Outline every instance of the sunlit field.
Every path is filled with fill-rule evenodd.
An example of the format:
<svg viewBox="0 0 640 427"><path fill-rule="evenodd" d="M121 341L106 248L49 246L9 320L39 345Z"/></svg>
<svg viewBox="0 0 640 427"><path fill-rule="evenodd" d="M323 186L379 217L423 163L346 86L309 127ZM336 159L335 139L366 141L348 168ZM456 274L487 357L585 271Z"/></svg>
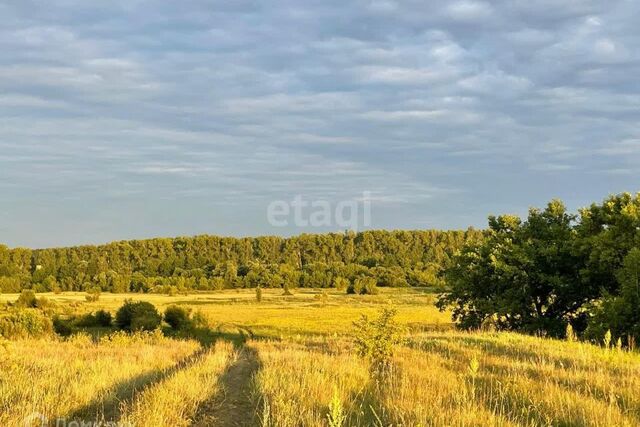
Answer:
<svg viewBox="0 0 640 427"><path fill-rule="evenodd" d="M215 339L213 343L202 343L188 337L164 337L160 331L129 335L108 330L90 331L72 337L2 341L0 364L0 425L24 425L24 418L36 413L33 425L40 425L41 415L51 423L59 419L110 422L139 426L233 425L242 426L571 426L634 426L640 424L640 354L621 349L507 333L463 333L452 328L449 313L440 313L433 305L437 294L428 289L383 289L379 295L348 296L334 290L305 290L284 297L281 290L265 290L259 303L254 290L246 290L172 296L141 294L114 295L103 293L97 302L86 302L84 293L44 294L58 310L82 314L104 308L114 313L126 298L149 301L161 311L171 305L185 306L203 314ZM389 377L383 382L373 376L365 359L358 356L353 343L353 322L363 313L375 318L381 308L395 307L403 341L395 347ZM18 295L0 295L1 302L14 301Z"/></svg>

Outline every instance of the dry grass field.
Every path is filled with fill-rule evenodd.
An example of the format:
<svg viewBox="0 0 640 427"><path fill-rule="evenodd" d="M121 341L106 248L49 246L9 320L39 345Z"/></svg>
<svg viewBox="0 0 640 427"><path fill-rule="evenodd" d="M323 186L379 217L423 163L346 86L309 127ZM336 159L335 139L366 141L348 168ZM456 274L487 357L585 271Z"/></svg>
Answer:
<svg viewBox="0 0 640 427"><path fill-rule="evenodd" d="M162 311L173 303L201 311L218 340L208 347L192 339L166 338L159 332L132 335L106 331L60 338L1 341L0 354L0 425L25 425L25 417L39 413L53 424L57 420L105 423L138 426L372 426L640 426L640 354L620 349L506 333L464 333L453 330L448 313L439 313L433 305L435 294L424 290L383 290L380 295L355 297L336 292L302 291L283 297L282 291L264 290L263 300L257 303L254 291L247 290L187 295L102 295L98 302L86 302L83 294L46 294L56 307L77 313L106 309L114 313L126 298L149 301ZM389 377L382 383L372 376L366 362L355 353L352 322L364 313L373 316L382 308L392 306L397 310L397 321L403 328L403 342L395 347ZM0 295L0 301L13 301L18 295ZM33 425L40 425L41 416L32 416Z"/></svg>

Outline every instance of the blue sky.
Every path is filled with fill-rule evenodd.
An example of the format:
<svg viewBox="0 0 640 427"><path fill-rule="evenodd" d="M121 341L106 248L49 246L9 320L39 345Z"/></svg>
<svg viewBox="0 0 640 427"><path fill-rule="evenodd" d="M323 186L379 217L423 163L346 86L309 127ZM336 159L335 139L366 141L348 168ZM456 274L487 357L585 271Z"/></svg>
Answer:
<svg viewBox="0 0 640 427"><path fill-rule="evenodd" d="M525 213L529 206L539 206L558 196L574 209L602 199L611 192L640 191L640 1L608 1L330 1L113 1L105 2L4 0L0 10L0 243L38 247L101 242L119 239L204 233L228 235L288 234L332 230L337 228L272 227L265 212L272 200L290 200L296 195L332 203L361 198L363 191L371 192L372 228L449 228L484 227L488 213Z"/></svg>

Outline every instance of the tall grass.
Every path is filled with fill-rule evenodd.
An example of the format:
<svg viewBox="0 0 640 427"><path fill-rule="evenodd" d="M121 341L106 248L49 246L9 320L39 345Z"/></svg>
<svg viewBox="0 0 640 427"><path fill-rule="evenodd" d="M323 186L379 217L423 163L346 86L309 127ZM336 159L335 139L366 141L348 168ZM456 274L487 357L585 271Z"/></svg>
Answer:
<svg viewBox="0 0 640 427"><path fill-rule="evenodd" d="M188 426L206 402L213 399L220 390L219 378L226 368L237 356L230 343L221 342L208 349L194 361L192 365L178 371L164 381L144 391L131 404L125 404L123 409L124 415L121 420L125 425L142 426L146 425L161 426Z"/></svg>
<svg viewBox="0 0 640 427"><path fill-rule="evenodd" d="M602 348L583 343L558 341L512 334L488 334L432 333L413 336L408 346L398 348L389 385L383 388L371 387L365 363L354 357L349 343L343 340L311 340L304 343L257 343L264 367L257 377L256 386L270 406L270 425L294 426L299 425L323 426L330 414L334 387L346 411L347 425L475 426L548 425L595 426L634 426L640 423L640 356L636 353Z"/></svg>
<svg viewBox="0 0 640 427"><path fill-rule="evenodd" d="M125 399L165 370L197 351L199 346L195 341L177 341L162 338L152 334L140 334L129 337L119 334L97 343L87 336L81 336L68 340L36 339L5 342L0 348L0 426L23 425L22 420L31 413L39 413L51 420L79 416L83 418L99 416L111 417L110 410L119 404L118 399Z"/></svg>
<svg viewBox="0 0 640 427"><path fill-rule="evenodd" d="M252 290L183 296L140 296L161 307L173 304L189 306L203 313L202 328L211 327L210 338L226 339L247 347L239 351L221 341L212 348L202 348L196 341L167 339L159 333L135 334L114 333L96 342L86 334L68 339L35 339L0 342L0 425L22 425L23 417L37 411L52 420L58 418L129 422L135 426L168 425L214 425L234 417L238 411L253 411L262 426L292 427L379 426L640 426L640 353L626 351L610 342L606 348L571 339L562 341L507 333L463 333L452 330L442 314L435 312L429 295L408 291L404 294L381 292L379 296L354 297L332 294L325 304L317 303L312 292L298 291L294 297L282 297L275 291L265 289L263 303L257 304ZM390 300L397 302L398 320L405 338L390 351L389 374L381 385L370 370L371 359L357 356L352 322L362 314L373 314ZM111 308L122 302L124 296L105 294L90 309ZM80 296L55 295L58 304L85 304L77 301ZM243 398L250 394L253 401L248 406ZM250 425L249 416L242 423Z"/></svg>

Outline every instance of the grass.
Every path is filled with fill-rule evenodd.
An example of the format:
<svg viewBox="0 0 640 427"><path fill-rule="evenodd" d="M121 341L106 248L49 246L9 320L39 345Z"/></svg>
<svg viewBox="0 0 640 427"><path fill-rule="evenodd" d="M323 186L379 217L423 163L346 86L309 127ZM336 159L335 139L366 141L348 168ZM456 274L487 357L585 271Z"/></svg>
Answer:
<svg viewBox="0 0 640 427"><path fill-rule="evenodd" d="M199 345L193 341L176 341L152 335L128 337L117 334L110 340L104 339L97 344L86 336L80 336L66 341L50 339L44 340L24 340L4 343L0 350L0 425L21 425L25 416L34 413L41 413L49 419L66 418L92 419L96 417L110 419L117 415L120 403L134 395L138 390L155 381L161 379L166 371L198 351Z"/></svg>
<svg viewBox="0 0 640 427"><path fill-rule="evenodd" d="M640 426L640 354L583 343L554 340L509 333L464 333L452 330L448 313L439 313L433 305L435 295L427 290L387 290L376 296L347 296L330 290L324 303L314 290L297 291L294 296L283 296L281 290L264 289L263 302L257 303L253 289L188 295L122 295L102 294L98 302L85 302L83 293L46 295L59 308L82 313L102 308L114 312L125 298L150 301L161 310L174 303L202 311L219 340L210 347L202 347L194 340L176 340L154 335L128 337L120 334L95 341L84 335L67 340L38 340L4 341L0 347L0 425L19 425L24 416L36 411L50 418L120 421L136 425L228 425L243 416L242 425L283 426L328 426L344 416L343 426ZM363 313L375 314L380 308L392 305L398 310L398 322L407 330L403 344L396 347L390 376L382 383L372 378L367 363L355 355L351 324ZM13 301L18 295L0 295L0 300Z"/></svg>

